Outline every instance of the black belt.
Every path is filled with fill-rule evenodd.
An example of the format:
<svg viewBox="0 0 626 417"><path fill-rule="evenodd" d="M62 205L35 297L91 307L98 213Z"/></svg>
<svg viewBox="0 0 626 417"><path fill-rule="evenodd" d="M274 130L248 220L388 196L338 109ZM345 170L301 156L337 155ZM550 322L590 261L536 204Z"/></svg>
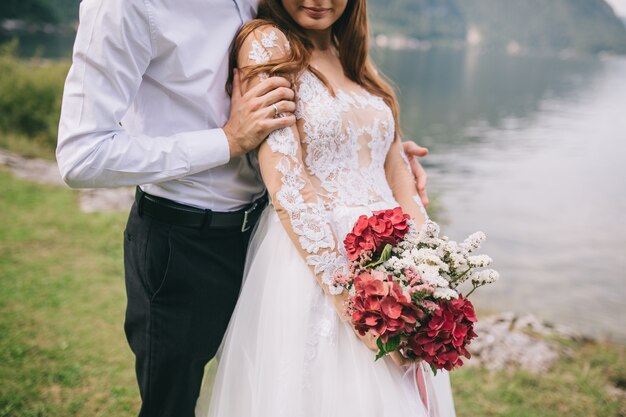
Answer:
<svg viewBox="0 0 626 417"><path fill-rule="evenodd" d="M232 212L218 212L206 209L202 209L175 202L168 199L151 195L146 193L138 186L136 189L135 199L140 215L145 214L160 221L176 225L199 228L239 228L243 233L253 227L267 203L267 193L246 208Z"/></svg>

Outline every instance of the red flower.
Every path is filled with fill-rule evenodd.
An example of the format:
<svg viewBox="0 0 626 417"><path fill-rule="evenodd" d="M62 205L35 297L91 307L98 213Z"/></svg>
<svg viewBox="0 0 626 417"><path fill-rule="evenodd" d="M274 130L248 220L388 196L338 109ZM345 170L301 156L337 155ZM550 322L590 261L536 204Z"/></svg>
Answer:
<svg viewBox="0 0 626 417"><path fill-rule="evenodd" d="M424 317L424 313L412 304L411 300L403 293L399 284L385 279L385 275L377 270L370 273L363 273L356 277L354 282L356 293L351 299L352 303L352 321L358 331L363 335L370 330L376 332L385 343L388 338L403 333L410 333L415 327L418 320Z"/></svg>
<svg viewBox="0 0 626 417"><path fill-rule="evenodd" d="M352 230L345 238L344 243L348 256L351 261L358 259L362 252L367 251L378 253L388 244L396 245L408 232L408 225L407 220L411 217L403 212L401 208L397 208L375 212L372 216L368 217L364 215L360 216Z"/></svg>
<svg viewBox="0 0 626 417"><path fill-rule="evenodd" d="M344 245L346 249L349 260L356 260L363 251L375 251L376 245L372 231L370 230L367 216L361 215L357 221L351 233L348 233L344 241Z"/></svg>
<svg viewBox="0 0 626 417"><path fill-rule="evenodd" d="M457 299L439 303L439 309L431 314L418 330L408 339L408 346L409 354L417 359L421 359L438 369L445 369L449 371L464 364L461 357L471 358L466 347L476 335L473 330L474 323L477 321L473 305L469 300L460 297Z"/></svg>

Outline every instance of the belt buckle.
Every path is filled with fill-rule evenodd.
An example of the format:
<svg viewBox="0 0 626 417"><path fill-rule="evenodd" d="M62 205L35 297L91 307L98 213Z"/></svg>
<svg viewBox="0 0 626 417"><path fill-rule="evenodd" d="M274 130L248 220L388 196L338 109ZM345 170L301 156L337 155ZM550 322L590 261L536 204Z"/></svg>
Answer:
<svg viewBox="0 0 626 417"><path fill-rule="evenodd" d="M258 204L256 201L250 208L245 210L244 212L244 216L243 223L241 228L241 232L245 232L250 229L253 226L248 222L250 214L253 213L256 208Z"/></svg>

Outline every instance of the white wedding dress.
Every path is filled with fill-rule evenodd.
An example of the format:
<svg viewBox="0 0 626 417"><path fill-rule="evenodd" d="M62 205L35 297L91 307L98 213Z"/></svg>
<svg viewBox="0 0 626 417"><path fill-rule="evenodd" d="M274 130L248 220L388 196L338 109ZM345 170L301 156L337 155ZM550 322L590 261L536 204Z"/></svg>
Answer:
<svg viewBox="0 0 626 417"><path fill-rule="evenodd" d="M400 141L394 139L394 121L391 111L384 101L361 88L337 89L334 97L318 78L308 71L300 75L297 87L297 127L273 132L258 153L259 164L272 201L262 215L254 233L248 253L243 288L213 370L208 371L196 411L198 417L455 417L448 374L444 371L434 376L427 366L421 366L427 393L421 397L416 380L416 364L401 370L389 357L374 362L375 354L360 341L348 323L339 318L332 300L340 290L332 285L332 274L347 271L342 242L359 215L397 206L408 199L423 210L415 193L413 178L403 160ZM255 32L255 38L247 40L239 55L253 63L266 62L284 53L289 46L281 32L273 27ZM403 190L411 190L411 196L402 195Z"/></svg>

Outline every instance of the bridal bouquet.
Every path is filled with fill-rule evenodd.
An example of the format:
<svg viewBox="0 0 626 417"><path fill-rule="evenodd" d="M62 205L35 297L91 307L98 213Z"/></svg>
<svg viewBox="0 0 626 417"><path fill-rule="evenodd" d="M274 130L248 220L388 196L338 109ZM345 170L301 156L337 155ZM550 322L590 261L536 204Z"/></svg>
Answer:
<svg viewBox="0 0 626 417"><path fill-rule="evenodd" d="M487 255L471 255L485 239L484 233L477 231L460 244L439 236L440 230L436 223L428 221L418 230L413 220L399 208L376 212L371 217L361 216L345 239L344 244L350 264L350 273L347 277L339 278L338 283L348 290L347 308L353 324L362 336L371 331L378 335L377 344L379 350L376 359L394 351L411 360L423 360L430 365L434 372L440 369L450 370L463 364L461 357L471 357L466 347L476 335L473 330L476 317L473 305L467 298L477 288L496 281L500 275L493 269L483 269L493 261ZM464 297L458 287L467 280L471 283L471 289Z"/></svg>

